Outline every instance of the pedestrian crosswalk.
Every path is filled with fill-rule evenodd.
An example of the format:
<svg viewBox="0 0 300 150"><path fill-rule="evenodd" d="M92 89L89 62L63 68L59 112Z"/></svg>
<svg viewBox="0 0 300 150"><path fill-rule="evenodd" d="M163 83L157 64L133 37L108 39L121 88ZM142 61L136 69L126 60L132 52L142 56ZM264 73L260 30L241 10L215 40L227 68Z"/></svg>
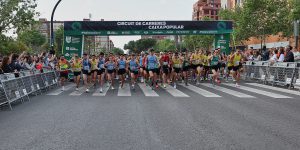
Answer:
<svg viewBox="0 0 300 150"><path fill-rule="evenodd" d="M103 87L102 92L100 92L100 88L91 88L90 93L84 94L84 96L103 97L107 96L108 93L114 91L113 94L119 97L128 97L135 96L139 92L143 93L144 97L154 97L171 96L177 98L186 98L195 97L195 95L201 96L207 98L221 98L225 96L230 96L240 98L261 98L266 97L278 99L289 99L294 98L300 95L300 92L264 85L259 84L255 83L247 83L243 84L239 87L235 87L235 85L230 83L224 83L219 86L208 83L202 83L198 86L189 84L191 85L186 86L185 84L179 83L176 89L169 85L165 88L161 86L158 90L152 90L152 88L142 83L138 83L133 90L129 83L125 83L123 87L117 87L116 89L112 89L110 85ZM71 84L66 86L64 91L61 91L61 89L51 91L46 95L53 96L63 95L76 96L81 96L85 93L86 87L80 87L79 90L75 91L75 85Z"/></svg>

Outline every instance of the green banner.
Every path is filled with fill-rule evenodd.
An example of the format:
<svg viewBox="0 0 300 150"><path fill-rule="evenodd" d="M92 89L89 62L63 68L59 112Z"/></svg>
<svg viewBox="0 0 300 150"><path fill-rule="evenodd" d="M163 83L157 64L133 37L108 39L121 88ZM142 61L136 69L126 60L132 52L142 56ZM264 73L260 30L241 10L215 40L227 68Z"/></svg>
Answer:
<svg viewBox="0 0 300 150"><path fill-rule="evenodd" d="M219 34L215 35L215 46L216 48L220 48L222 53L225 52L227 54L231 53L230 52L229 46L230 44L230 34L222 34L218 35Z"/></svg>
<svg viewBox="0 0 300 150"><path fill-rule="evenodd" d="M82 51L82 36L80 35L74 35L70 36L66 35L68 36L65 35L64 38L63 55L64 55L66 59L70 60L72 58L74 54L78 54L79 57L81 57Z"/></svg>
<svg viewBox="0 0 300 150"><path fill-rule="evenodd" d="M145 31L139 30L123 31L119 31L115 30L117 31L65 31L65 34L68 35L98 35L107 36L120 35L118 36L127 35L208 35L221 34L225 34L230 33L233 31L231 30L212 30L208 31L198 30L182 30L178 31L170 30L161 30Z"/></svg>

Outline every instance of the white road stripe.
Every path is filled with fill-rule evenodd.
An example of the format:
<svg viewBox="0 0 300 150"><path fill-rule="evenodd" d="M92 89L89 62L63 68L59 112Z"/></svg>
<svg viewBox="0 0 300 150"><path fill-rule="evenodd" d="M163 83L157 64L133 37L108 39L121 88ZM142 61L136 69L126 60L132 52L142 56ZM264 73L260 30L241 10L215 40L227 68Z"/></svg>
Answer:
<svg viewBox="0 0 300 150"><path fill-rule="evenodd" d="M64 92L65 91L67 91L76 86L75 84L73 84L65 86L65 90L63 91L62 91L60 86L59 89L56 90L47 94L48 95L52 96L56 96Z"/></svg>
<svg viewBox="0 0 300 150"><path fill-rule="evenodd" d="M243 98L256 98L253 96L249 95L236 91L222 87L218 86L212 86L212 85L208 83L203 83L205 84L200 84L202 85L216 90L226 93L230 95L232 95L236 97Z"/></svg>
<svg viewBox="0 0 300 150"><path fill-rule="evenodd" d="M190 83L189 86L185 86L184 84L180 83L179 85L183 86L188 89L196 93L205 97L222 97L218 95L208 91L192 85Z"/></svg>
<svg viewBox="0 0 300 150"><path fill-rule="evenodd" d="M246 83L246 84L254 86L263 88L272 90L286 93L300 96L300 92L299 91L295 91L281 88L271 86L255 83Z"/></svg>
<svg viewBox="0 0 300 150"><path fill-rule="evenodd" d="M130 85L125 83L124 84L123 88L119 87L118 90L118 96L128 96L126 97L131 96L131 94Z"/></svg>
<svg viewBox="0 0 300 150"><path fill-rule="evenodd" d="M80 87L78 91L75 91L69 94L71 96L79 96L83 94L85 92L86 88L85 87L81 87L81 89Z"/></svg>
<svg viewBox="0 0 300 150"><path fill-rule="evenodd" d="M182 92L177 89L174 88L168 85L167 85L165 89L163 86L160 87L164 89L173 96L176 97L191 97Z"/></svg>
<svg viewBox="0 0 300 150"><path fill-rule="evenodd" d="M256 93L262 95L263 95L274 98L292 98L287 96L286 96L270 92L261 90L259 89L252 88L244 86L241 86L237 88L243 90L248 91L254 93ZM223 84L231 87L235 87L235 85L233 84L225 84L225 83Z"/></svg>
<svg viewBox="0 0 300 150"><path fill-rule="evenodd" d="M110 86L109 87L105 85L103 87L103 91L104 92L100 93L100 88L99 88L94 92L92 96L100 97L101 96L106 96L107 91L109 90Z"/></svg>
<svg viewBox="0 0 300 150"><path fill-rule="evenodd" d="M142 83L138 83L139 86L143 92L146 97L159 97L159 95L153 90L148 86L146 86L146 85Z"/></svg>

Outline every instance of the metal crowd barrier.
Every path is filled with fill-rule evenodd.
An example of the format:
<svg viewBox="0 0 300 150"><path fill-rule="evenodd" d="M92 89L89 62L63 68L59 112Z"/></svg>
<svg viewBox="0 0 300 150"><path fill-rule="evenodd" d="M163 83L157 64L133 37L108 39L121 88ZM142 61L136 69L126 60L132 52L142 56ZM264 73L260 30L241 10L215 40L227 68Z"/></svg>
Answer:
<svg viewBox="0 0 300 150"><path fill-rule="evenodd" d="M274 63L263 61L249 61L244 64L244 79L247 80L255 80L261 82L265 84L269 84L273 86L277 85L281 86L285 86L289 88L293 88L296 86L300 86L300 74L299 76L300 70L300 63L292 62L278 62Z"/></svg>
<svg viewBox="0 0 300 150"><path fill-rule="evenodd" d="M16 78L15 78L14 74L8 74L0 75L0 106L7 104L12 111L12 108L11 103L20 100L22 103L25 99L30 100L30 95L34 95L41 94L46 91L50 89L50 88L58 85L58 76L56 71L50 70L44 70L43 74L38 71L26 71L20 72L20 77Z"/></svg>

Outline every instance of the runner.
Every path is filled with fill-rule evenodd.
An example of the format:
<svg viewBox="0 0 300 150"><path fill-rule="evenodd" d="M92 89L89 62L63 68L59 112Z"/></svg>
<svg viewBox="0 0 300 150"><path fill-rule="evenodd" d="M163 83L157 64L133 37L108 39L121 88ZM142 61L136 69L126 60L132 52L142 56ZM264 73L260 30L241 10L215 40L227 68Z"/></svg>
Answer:
<svg viewBox="0 0 300 150"><path fill-rule="evenodd" d="M213 54L210 55L208 59L210 60L210 66L212 70L213 75L212 78L212 82L214 85L214 82L218 84L222 83L221 82L219 79L219 64L220 58L218 50L215 50Z"/></svg>
<svg viewBox="0 0 300 150"><path fill-rule="evenodd" d="M121 88L123 88L125 80L126 66L126 60L123 54L119 57L121 58L117 61L118 71L119 78L121 81Z"/></svg>
<svg viewBox="0 0 300 150"><path fill-rule="evenodd" d="M131 81L132 89L135 89L135 84L137 81L136 82L138 74L139 63L139 59L136 58L134 53L133 55L132 53L131 58L129 62L129 67L131 75Z"/></svg>
<svg viewBox="0 0 300 150"><path fill-rule="evenodd" d="M157 62L155 66L155 75L154 73L155 76L156 88L158 88L158 82L163 80L160 79L161 66L160 63L159 59L160 61L161 57L160 55L156 53L155 55L157 59Z"/></svg>
<svg viewBox="0 0 300 150"><path fill-rule="evenodd" d="M76 85L76 91L78 91L80 81L82 66L82 62L80 58L79 59L78 55L75 55L74 59L72 61L72 68L74 76L74 80Z"/></svg>
<svg viewBox="0 0 300 150"><path fill-rule="evenodd" d="M90 60L91 64L91 75L89 81L93 83L92 84L96 87L97 72L97 63L96 56L94 55L92 55L92 59Z"/></svg>
<svg viewBox="0 0 300 150"><path fill-rule="evenodd" d="M176 90L178 78L178 75L181 71L182 65L182 61L179 57L179 53L178 55L177 51L172 59L172 68L173 72L172 70L173 74L173 86Z"/></svg>
<svg viewBox="0 0 300 150"><path fill-rule="evenodd" d="M148 83L150 87L151 86L154 91L154 85L156 82L156 69L158 61L156 56L154 54L154 49L150 49L150 54L147 56L146 61L146 65L148 69L149 73L149 79Z"/></svg>
<svg viewBox="0 0 300 150"><path fill-rule="evenodd" d="M188 74L190 67L190 65L189 56L184 53L182 54L183 58L182 62L183 66L182 64L183 68L182 67L183 74L183 78L186 86L188 86Z"/></svg>
<svg viewBox="0 0 300 150"><path fill-rule="evenodd" d="M107 77L108 81L111 83L111 89L114 90L114 81L116 68L116 64L113 58L113 56L109 56L109 61L106 62L105 65L107 68Z"/></svg>
<svg viewBox="0 0 300 150"><path fill-rule="evenodd" d="M143 59L143 64L144 76L144 80L146 87L148 84L147 85L149 78L149 74L148 76L149 72L147 64L147 60L148 54L146 51L144 58Z"/></svg>
<svg viewBox="0 0 300 150"><path fill-rule="evenodd" d="M98 68L97 72L98 80L100 87L100 93L104 92L103 91L103 89L105 74L105 61L104 54L102 51L99 56L98 62L96 63L98 63L97 68Z"/></svg>
<svg viewBox="0 0 300 150"><path fill-rule="evenodd" d="M198 72L198 68L200 67L200 58L201 60L200 56L202 55L199 55L199 51L195 51L191 56L190 60L191 59L192 66L191 64L192 72L192 80L196 82L197 86L199 83L199 82L198 78L200 74L200 72Z"/></svg>
<svg viewBox="0 0 300 150"><path fill-rule="evenodd" d="M203 55L203 59L204 71L203 75L205 81L206 80L208 79L208 75L210 68L209 60L208 59L211 53L212 52L206 51L206 53L207 54Z"/></svg>
<svg viewBox="0 0 300 150"><path fill-rule="evenodd" d="M160 62L162 65L162 70L163 76L162 74L163 82L163 87L166 88L167 81L169 84L170 80L169 82L170 69L171 65L170 67L170 58L168 54L169 53L164 53L160 60Z"/></svg>
<svg viewBox="0 0 300 150"><path fill-rule="evenodd" d="M61 56L59 61L58 64L58 69L60 72L60 77L62 89L60 90L64 91L65 90L64 83L67 78L68 80L68 69L70 65L68 61L63 57L65 56Z"/></svg>
<svg viewBox="0 0 300 150"><path fill-rule="evenodd" d="M227 69L228 71L226 73L226 80L228 81L229 76L233 73L232 72L234 66L233 62L232 57L234 57L235 52L232 50L230 54L227 58Z"/></svg>
<svg viewBox="0 0 300 150"><path fill-rule="evenodd" d="M239 87L240 75L240 70L242 67L241 68L242 64L242 57L241 50L237 49L237 50L233 56L231 57L231 61L232 61L234 66L233 67L232 71L232 75L236 83L236 87Z"/></svg>
<svg viewBox="0 0 300 150"><path fill-rule="evenodd" d="M90 92L89 91L88 82L88 76L92 75L91 74L91 63L87 54L83 54L83 58L82 63L83 67L82 71L83 75L84 84L86 88L86 93Z"/></svg>
<svg viewBox="0 0 300 150"><path fill-rule="evenodd" d="M142 84L144 81L144 72L145 68L143 64L143 62L145 54L144 52L141 52L141 55L137 58L139 58L139 64L140 68L139 71L139 75L141 79L140 80Z"/></svg>

